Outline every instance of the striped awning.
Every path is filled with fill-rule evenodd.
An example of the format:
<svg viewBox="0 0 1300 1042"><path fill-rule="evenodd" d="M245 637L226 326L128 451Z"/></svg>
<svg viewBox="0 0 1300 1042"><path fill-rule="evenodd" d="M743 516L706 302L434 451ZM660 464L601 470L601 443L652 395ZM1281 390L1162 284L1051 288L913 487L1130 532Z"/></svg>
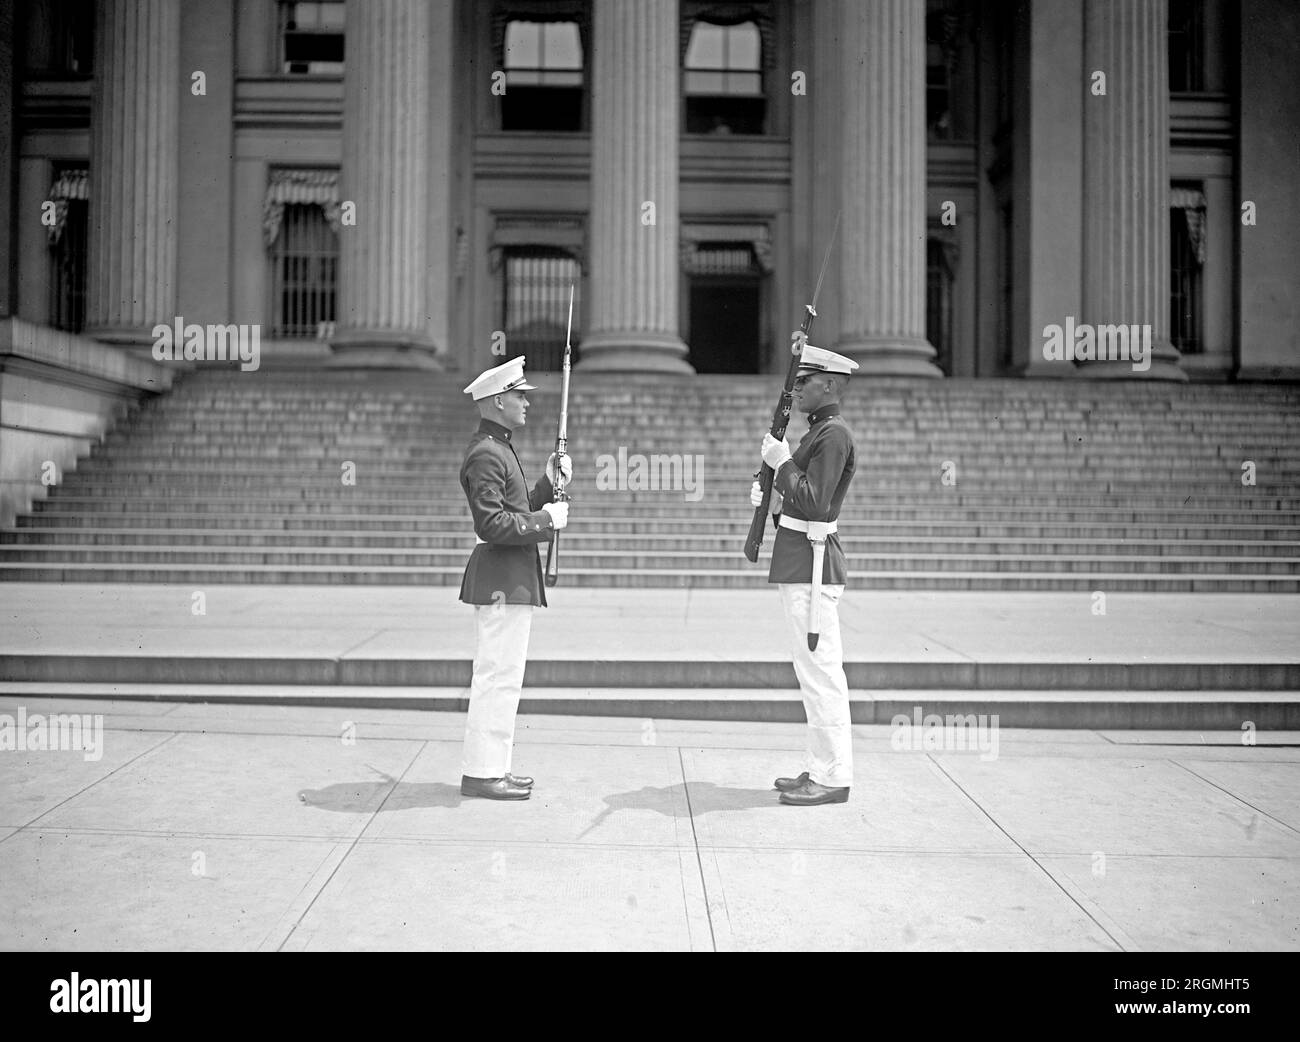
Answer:
<svg viewBox="0 0 1300 1042"><path fill-rule="evenodd" d="M272 246L278 237L286 205L315 205L321 208L331 229L338 234L340 207L339 200L338 171L314 168L304 169L275 168L271 170L263 208L263 230L266 247Z"/></svg>
<svg viewBox="0 0 1300 1042"><path fill-rule="evenodd" d="M1206 216L1207 202L1204 193L1196 189L1182 188L1172 188L1170 192L1170 208L1180 210L1188 231L1189 239L1198 263L1203 266L1206 258Z"/></svg>
<svg viewBox="0 0 1300 1042"><path fill-rule="evenodd" d="M87 201L89 196L88 170L84 168L62 170L51 186L47 199L54 204L54 223L46 228L49 245L56 245L60 239L67 220L69 200Z"/></svg>

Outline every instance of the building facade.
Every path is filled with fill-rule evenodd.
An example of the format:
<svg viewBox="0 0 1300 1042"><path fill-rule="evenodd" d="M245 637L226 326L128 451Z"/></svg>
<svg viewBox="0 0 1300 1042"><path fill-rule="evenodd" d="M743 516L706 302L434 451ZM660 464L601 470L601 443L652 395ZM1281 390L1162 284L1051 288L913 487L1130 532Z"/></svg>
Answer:
<svg viewBox="0 0 1300 1042"><path fill-rule="evenodd" d="M522 352L535 370L558 366L571 284L577 285L574 342L588 371L769 373L780 370L833 238L812 341L856 357L864 373L885 376L1136 376L1179 380L1294 379L1300 376L1300 223L1293 202L1300 134L1300 8L1289 0L520 0L379 0L306 3L248 0L4 0L10 74L0 106L6 148L1 313L125 351L147 353L157 323L258 325L263 365L423 366L470 373ZM1150 327L1151 367L1047 358L1045 329L1067 323Z"/></svg>

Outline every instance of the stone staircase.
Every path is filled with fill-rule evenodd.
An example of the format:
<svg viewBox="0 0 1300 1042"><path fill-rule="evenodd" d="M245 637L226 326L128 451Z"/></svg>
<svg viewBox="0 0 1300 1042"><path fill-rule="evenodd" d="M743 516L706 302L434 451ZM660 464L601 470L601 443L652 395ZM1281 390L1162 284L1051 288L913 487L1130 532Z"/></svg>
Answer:
<svg viewBox="0 0 1300 1042"><path fill-rule="evenodd" d="M1278 385L1176 385L1131 381L857 381L845 413L859 444L859 467L839 524L856 589L1296 592L1300 586L1300 390ZM189 375L115 431L10 529L0 531L0 578L8 581L458 585L474 536L456 474L475 416L454 375L389 373L203 370ZM755 587L766 583L766 559L751 565L740 553L751 514L747 499L758 443L777 391L776 377L701 376L689 379L579 374L572 385L569 446L577 465L571 528L561 538L565 585L641 587ZM554 442L559 382L544 373L518 448L532 479ZM671 489L638 487L655 455L667 457ZM1244 462L1253 462L1255 484L1242 484ZM344 483L346 464L355 465L355 484ZM805 428L798 416L792 424L792 443Z"/></svg>

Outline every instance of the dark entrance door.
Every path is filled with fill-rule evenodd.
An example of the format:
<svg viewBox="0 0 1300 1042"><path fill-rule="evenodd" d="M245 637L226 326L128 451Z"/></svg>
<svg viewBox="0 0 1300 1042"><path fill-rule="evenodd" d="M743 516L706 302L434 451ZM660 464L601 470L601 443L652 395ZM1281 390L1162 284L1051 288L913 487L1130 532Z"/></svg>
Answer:
<svg viewBox="0 0 1300 1042"><path fill-rule="evenodd" d="M698 276L690 280L690 363L699 373L759 373L760 337L760 285L757 279Z"/></svg>

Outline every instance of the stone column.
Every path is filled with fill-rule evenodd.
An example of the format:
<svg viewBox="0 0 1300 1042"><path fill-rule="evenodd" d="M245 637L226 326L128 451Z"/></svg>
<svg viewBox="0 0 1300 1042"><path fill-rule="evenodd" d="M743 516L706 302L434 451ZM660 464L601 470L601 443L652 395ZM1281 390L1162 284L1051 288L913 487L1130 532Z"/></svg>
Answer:
<svg viewBox="0 0 1300 1042"><path fill-rule="evenodd" d="M1178 365L1180 355L1169 342L1170 240L1168 201L1169 95L1168 86L1165 0L1087 0L1085 16L1084 151L1084 322L1093 326L1148 325L1152 328L1150 370L1136 372L1129 360L1082 362L1080 375L1187 379ZM1105 74L1105 94L1095 93L1100 90L1099 72Z"/></svg>
<svg viewBox="0 0 1300 1042"><path fill-rule="evenodd" d="M97 7L91 128L87 334L106 341L127 344L152 343L151 328L158 323L171 324L176 317L176 268L178 225L178 119L180 92L188 87L179 67L180 5L173 0L102 0Z"/></svg>
<svg viewBox="0 0 1300 1042"><path fill-rule="evenodd" d="M841 331L836 350L858 360L862 376L942 376L925 335L926 259L925 0L840 0L840 61L842 150L841 171L842 221L840 231Z"/></svg>
<svg viewBox="0 0 1300 1042"><path fill-rule="evenodd" d="M588 331L581 344L580 367L586 370L645 371L688 374L693 371L685 359L688 350L678 334L678 181L679 43L678 4L673 0L593 0L592 193Z"/></svg>
<svg viewBox="0 0 1300 1042"><path fill-rule="evenodd" d="M450 118L450 30L433 37L432 20L448 21L440 3L436 12L427 0L370 0L346 4L343 145L340 200L355 203L355 225L341 225L339 307L333 346L335 364L344 366L437 368L428 305L431 265L439 265L445 278L447 263L446 242L431 240L431 205L448 208L449 151L444 142ZM435 79L440 96L435 104L432 92Z"/></svg>

